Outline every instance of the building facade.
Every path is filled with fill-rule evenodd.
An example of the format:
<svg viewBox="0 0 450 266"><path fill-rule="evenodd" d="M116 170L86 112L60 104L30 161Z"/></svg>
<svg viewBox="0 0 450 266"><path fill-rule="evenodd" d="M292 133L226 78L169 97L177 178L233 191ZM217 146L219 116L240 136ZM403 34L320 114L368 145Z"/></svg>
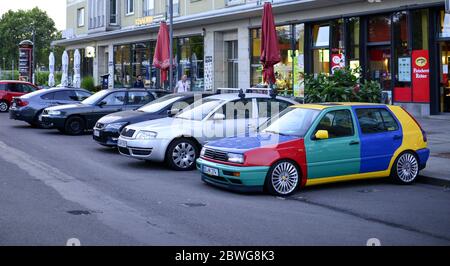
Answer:
<svg viewBox="0 0 450 266"><path fill-rule="evenodd" d="M282 59L275 67L277 86L282 94L303 96L303 78L305 74L332 73L337 68L345 66L362 69L363 78L377 80L382 84L386 102L404 106L415 115L422 116L450 113L450 82L448 76L450 56L450 14L445 13L444 0L272 0ZM178 79L184 74L188 75L193 90L212 90L223 87L248 88L262 83L262 67L259 61L260 51L260 29L263 0L174 0L174 41L173 48L176 64L174 79ZM159 72L151 65L160 21L166 19L167 0L67 0L67 29L64 33L64 38L53 43L70 51L77 49L94 51L94 55L86 52L82 65L84 75L92 75L98 84L101 75L110 73L110 87L132 86L137 75L144 77L146 87L161 84Z"/></svg>

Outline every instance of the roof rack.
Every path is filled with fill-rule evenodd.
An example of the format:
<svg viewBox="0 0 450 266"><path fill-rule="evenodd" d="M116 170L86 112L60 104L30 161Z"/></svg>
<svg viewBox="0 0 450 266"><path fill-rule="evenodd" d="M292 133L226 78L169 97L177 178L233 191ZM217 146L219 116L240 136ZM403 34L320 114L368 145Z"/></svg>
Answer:
<svg viewBox="0 0 450 266"><path fill-rule="evenodd" d="M218 88L216 91L220 93L227 93L225 92L231 93L235 93L244 94L244 98L245 97L245 93L256 93L265 94L270 96L274 99L277 95L277 93L276 89L266 88L253 87L251 88L242 89L238 88Z"/></svg>

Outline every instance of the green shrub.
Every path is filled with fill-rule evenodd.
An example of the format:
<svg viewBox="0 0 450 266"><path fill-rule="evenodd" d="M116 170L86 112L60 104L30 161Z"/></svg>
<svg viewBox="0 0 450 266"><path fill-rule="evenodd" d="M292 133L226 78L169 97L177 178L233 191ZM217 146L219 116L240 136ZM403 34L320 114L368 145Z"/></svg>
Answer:
<svg viewBox="0 0 450 266"><path fill-rule="evenodd" d="M376 103L381 101L381 87L378 81L365 81L361 83L358 77L362 74L360 69L353 69L347 68L336 70L333 75L329 75L322 73L315 75L305 75L304 83L305 89L305 102L308 103L331 102L367 102Z"/></svg>
<svg viewBox="0 0 450 266"><path fill-rule="evenodd" d="M90 76L86 76L88 77L84 77L81 82L81 88L91 91L94 91L95 89L95 85L94 78Z"/></svg>
<svg viewBox="0 0 450 266"><path fill-rule="evenodd" d="M47 71L39 71L41 72L36 72L35 79L36 77L36 85L41 86L48 86L48 82L49 74L51 74Z"/></svg>

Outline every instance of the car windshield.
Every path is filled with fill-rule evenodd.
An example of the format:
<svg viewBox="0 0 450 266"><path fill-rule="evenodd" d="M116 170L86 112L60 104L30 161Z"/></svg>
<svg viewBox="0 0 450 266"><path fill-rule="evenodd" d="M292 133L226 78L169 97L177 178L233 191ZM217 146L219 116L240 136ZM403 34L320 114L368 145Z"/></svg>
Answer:
<svg viewBox="0 0 450 266"><path fill-rule="evenodd" d="M137 110L141 112L152 113L158 112L169 105L170 105L182 98L184 97L180 95L176 95L170 94L172 95L167 95L161 98L159 98L144 106Z"/></svg>
<svg viewBox="0 0 450 266"><path fill-rule="evenodd" d="M316 119L320 112L319 110L310 109L302 108L295 108L289 107L278 115L272 118L260 127L259 131L263 133L269 133L301 137L304 137L308 130L311 126L314 120Z"/></svg>
<svg viewBox="0 0 450 266"><path fill-rule="evenodd" d="M219 106L223 104L225 101L218 99L203 99L195 102L189 106L182 112L175 117L175 118L200 121L204 119L209 114Z"/></svg>
<svg viewBox="0 0 450 266"><path fill-rule="evenodd" d="M96 103L101 99L107 95L110 92L106 90L102 90L89 97L80 103L90 105L92 105Z"/></svg>

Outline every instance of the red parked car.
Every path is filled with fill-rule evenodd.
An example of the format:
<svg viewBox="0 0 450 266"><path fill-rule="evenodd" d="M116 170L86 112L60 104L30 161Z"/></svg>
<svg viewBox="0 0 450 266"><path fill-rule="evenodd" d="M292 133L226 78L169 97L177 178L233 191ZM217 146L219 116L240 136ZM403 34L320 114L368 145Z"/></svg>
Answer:
<svg viewBox="0 0 450 266"><path fill-rule="evenodd" d="M8 81L4 80L6 81L0 81L0 112L7 112L12 102L13 97L19 97L25 94L38 90L39 88L32 84L32 83L20 81Z"/></svg>

